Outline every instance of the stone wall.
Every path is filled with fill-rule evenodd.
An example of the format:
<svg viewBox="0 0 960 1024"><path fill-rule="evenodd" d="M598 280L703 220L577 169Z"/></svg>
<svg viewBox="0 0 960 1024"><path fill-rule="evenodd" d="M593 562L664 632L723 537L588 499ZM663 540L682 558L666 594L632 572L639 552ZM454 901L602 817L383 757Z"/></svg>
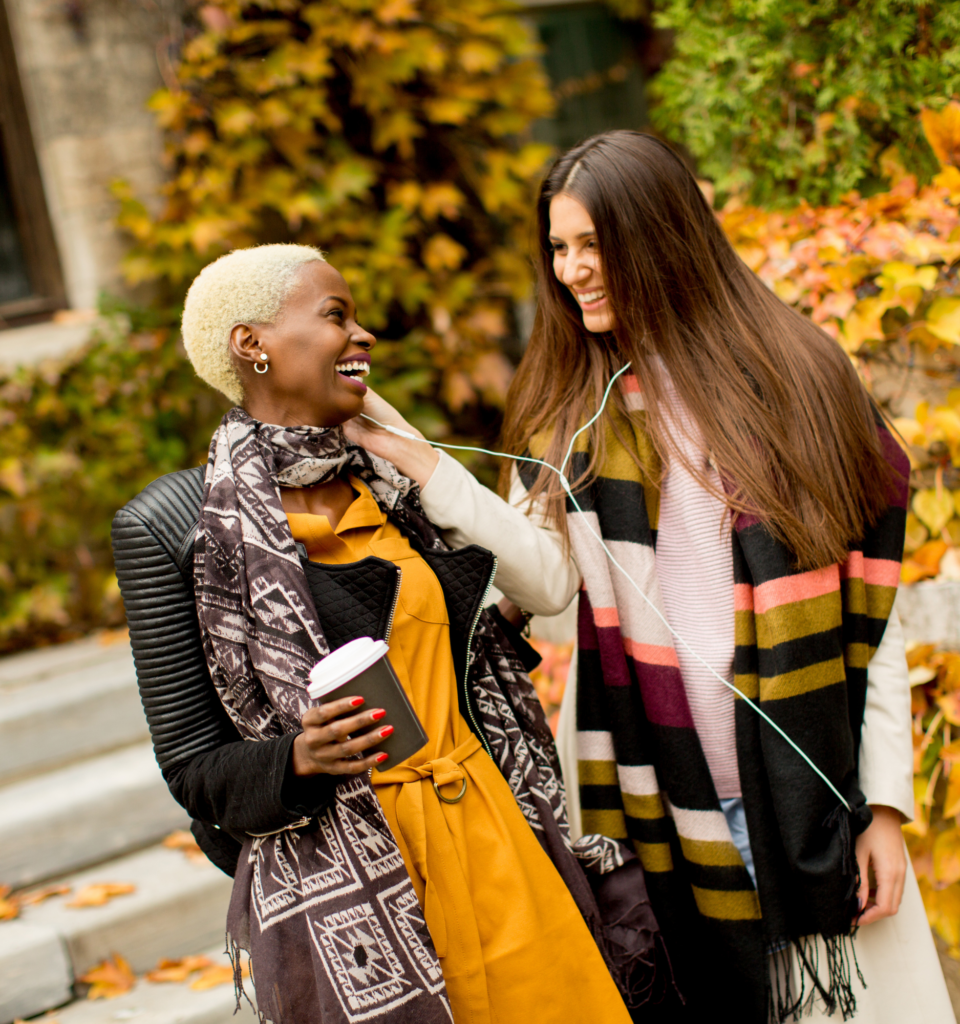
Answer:
<svg viewBox="0 0 960 1024"><path fill-rule="evenodd" d="M152 195L162 180L160 136L145 102L162 83L160 65L180 25L178 0L3 0L7 10L45 191L62 261L70 305L78 310L95 307L100 291L124 292L118 265L127 244L113 226L117 207L108 190L115 178L128 179L142 196Z"/></svg>

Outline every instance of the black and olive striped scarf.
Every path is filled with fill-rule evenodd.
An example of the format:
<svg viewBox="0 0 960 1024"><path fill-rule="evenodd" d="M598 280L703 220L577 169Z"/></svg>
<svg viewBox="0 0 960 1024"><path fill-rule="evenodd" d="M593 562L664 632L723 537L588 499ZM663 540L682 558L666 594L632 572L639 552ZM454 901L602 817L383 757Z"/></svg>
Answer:
<svg viewBox="0 0 960 1024"><path fill-rule="evenodd" d="M879 428L888 458L903 482L892 489L889 508L844 562L816 571L796 571L792 554L756 520L741 516L731 534L735 575L735 685L776 721L845 796L850 812L789 745L739 697L735 706L736 739L744 805L757 875L756 889L729 832L690 713L672 637L664 623L607 558L586 523L603 538L619 562L662 612L655 558L660 476L635 376L620 382L628 415L612 411L607 419L606 458L597 478L578 497L587 521L568 503L568 531L583 577L578 628L577 730L583 831L631 840L644 866L649 893L693 1020L721 999L726 1013L743 1024L793 1017L815 997L846 1020L854 1011L849 940L857 909L854 839L871 821L856 775L868 663L881 640L896 593L904 533L907 461L885 428ZM585 435L569 475L575 480L590 460ZM784 979L791 952L800 968L800 990ZM769 951L779 949L780 976L771 984ZM826 950L827 964L815 964L816 949Z"/></svg>

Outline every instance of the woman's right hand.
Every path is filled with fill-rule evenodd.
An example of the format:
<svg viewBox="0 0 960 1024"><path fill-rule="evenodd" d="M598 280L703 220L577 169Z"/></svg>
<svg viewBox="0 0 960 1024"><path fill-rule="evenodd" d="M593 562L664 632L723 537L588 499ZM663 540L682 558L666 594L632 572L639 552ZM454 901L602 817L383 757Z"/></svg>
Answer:
<svg viewBox="0 0 960 1024"><path fill-rule="evenodd" d="M309 709L301 718L303 730L294 740L292 757L294 773L298 776L307 776L316 774L355 775L380 766L389 756L383 752L361 757L354 757L380 743L392 734L393 727L385 724L377 725L387 713L381 708L350 714L364 702L362 697L346 697ZM376 726L363 734L350 740L349 735L368 728L372 725Z"/></svg>
<svg viewBox="0 0 960 1024"><path fill-rule="evenodd" d="M343 430L349 440L363 447L373 454L392 462L403 474L424 487L432 475L439 460L439 452L423 439L423 434L410 424L387 402L369 388L365 396L362 414L344 423ZM363 418L364 413L381 423L406 431L418 440L404 438L388 432L367 419Z"/></svg>

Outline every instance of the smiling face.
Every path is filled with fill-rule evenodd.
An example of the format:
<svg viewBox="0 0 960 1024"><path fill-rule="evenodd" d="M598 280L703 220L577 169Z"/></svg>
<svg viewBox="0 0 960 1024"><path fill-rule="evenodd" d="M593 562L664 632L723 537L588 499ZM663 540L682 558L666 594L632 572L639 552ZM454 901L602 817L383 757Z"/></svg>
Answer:
<svg viewBox="0 0 960 1024"><path fill-rule="evenodd" d="M375 338L357 323L355 306L349 289L341 274L326 262L315 261L304 264L284 303L281 314L273 325L239 324L232 329L229 345L244 388L244 407L256 420L287 426L335 426L359 414L367 388L362 379L369 371ZM267 367L267 372L255 373L254 366Z"/></svg>
<svg viewBox="0 0 960 1024"><path fill-rule="evenodd" d="M595 226L585 207L570 195L561 192L550 201L550 242L553 248L553 269L557 279L569 289L581 311L585 328L592 333L602 333L613 329L615 321L605 290Z"/></svg>

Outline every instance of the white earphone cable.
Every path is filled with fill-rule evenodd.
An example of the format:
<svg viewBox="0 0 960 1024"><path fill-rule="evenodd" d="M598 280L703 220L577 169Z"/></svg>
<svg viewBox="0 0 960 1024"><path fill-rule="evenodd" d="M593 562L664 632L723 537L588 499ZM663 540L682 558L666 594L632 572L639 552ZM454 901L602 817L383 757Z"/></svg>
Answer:
<svg viewBox="0 0 960 1024"><path fill-rule="evenodd" d="M826 775L813 761L767 713L737 687L726 679L690 646L687 642L670 624L660 610L616 559L602 538L593 528L588 517L579 504L564 473L565 468L572 455L577 438L592 426L603 412L614 384L619 377L629 369L631 364L627 363L611 377L604 394L599 410L586 424L577 430L571 439L567 452L559 469L542 460L524 456L516 456L475 447L446 444L417 437L409 432L380 422L365 413L361 416L392 434L434 446L454 450L474 452L542 465L557 474L562 487L589 531L598 542L611 563L615 566L653 611L674 638L698 661L725 686L740 697L792 747L837 797L848 811L852 810L848 802Z"/></svg>

